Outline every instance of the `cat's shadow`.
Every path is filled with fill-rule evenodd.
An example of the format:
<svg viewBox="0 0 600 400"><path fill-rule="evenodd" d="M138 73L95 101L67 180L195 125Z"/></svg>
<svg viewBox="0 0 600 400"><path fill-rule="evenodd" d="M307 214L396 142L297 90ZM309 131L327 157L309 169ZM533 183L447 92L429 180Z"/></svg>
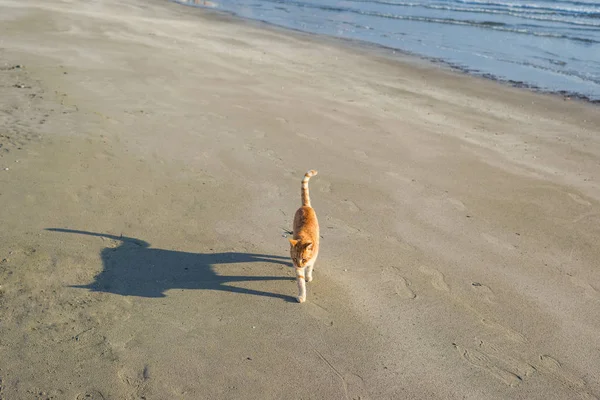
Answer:
<svg viewBox="0 0 600 400"><path fill-rule="evenodd" d="M236 282L267 281L271 280L292 281L291 277L281 276L227 275L228 264L243 263L271 263L292 267L287 257L259 254L233 252L215 253L193 253L154 248L148 243L142 240L120 236L76 230L56 228L47 228L48 231L79 234L111 239L113 245L101 250L103 269L90 284L71 286L79 288L85 288L91 291L111 293L126 296L134 296L154 298L165 296L165 292L170 289L204 289L277 298L292 302L295 298L280 294L267 292L245 287L234 286ZM230 269L240 270L239 266ZM221 274L216 272L217 265Z"/></svg>

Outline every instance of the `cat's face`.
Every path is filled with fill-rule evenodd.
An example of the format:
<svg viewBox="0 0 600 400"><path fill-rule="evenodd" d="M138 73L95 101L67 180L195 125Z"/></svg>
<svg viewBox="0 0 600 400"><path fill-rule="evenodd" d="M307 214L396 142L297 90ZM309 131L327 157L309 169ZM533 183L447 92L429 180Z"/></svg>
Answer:
<svg viewBox="0 0 600 400"><path fill-rule="evenodd" d="M290 253L294 266L300 268L304 268L312 257L313 253L313 242L300 242L299 240L289 239L290 243Z"/></svg>

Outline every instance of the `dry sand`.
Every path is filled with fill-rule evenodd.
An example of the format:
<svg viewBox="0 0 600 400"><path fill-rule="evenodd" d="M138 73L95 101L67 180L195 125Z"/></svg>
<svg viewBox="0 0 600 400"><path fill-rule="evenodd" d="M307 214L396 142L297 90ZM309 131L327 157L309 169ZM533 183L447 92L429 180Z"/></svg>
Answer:
<svg viewBox="0 0 600 400"><path fill-rule="evenodd" d="M600 108L504 86L408 58L390 58L390 52L271 28L206 11L157 0L60 1L0 0L0 399L592 399L600 396ZM309 167L320 171L311 181L312 201L322 223L322 249L306 304L295 304L296 287L287 257L286 229L299 202L300 178Z"/></svg>

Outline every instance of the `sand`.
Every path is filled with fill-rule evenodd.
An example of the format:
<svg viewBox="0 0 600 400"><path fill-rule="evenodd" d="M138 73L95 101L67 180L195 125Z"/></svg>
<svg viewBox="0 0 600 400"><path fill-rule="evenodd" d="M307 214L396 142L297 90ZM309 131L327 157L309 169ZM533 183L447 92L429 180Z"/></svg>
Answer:
<svg viewBox="0 0 600 400"><path fill-rule="evenodd" d="M0 0L0 399L592 399L600 397L600 109L593 105L504 86L380 49L273 28L159 0L64 1ZM287 232L299 201L301 175L312 167L320 172L310 183L312 202L321 220L321 252L305 305L295 303L296 287L288 258Z"/></svg>

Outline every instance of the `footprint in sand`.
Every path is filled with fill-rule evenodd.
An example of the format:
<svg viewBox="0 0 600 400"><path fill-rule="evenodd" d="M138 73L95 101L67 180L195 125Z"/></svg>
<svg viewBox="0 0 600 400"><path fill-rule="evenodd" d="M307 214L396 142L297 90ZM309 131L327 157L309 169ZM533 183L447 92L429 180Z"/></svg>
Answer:
<svg viewBox="0 0 600 400"><path fill-rule="evenodd" d="M257 154L261 156L262 157L266 158L274 163L274 165L281 167L283 165L283 161L281 157L278 154L278 153L271 149L260 149Z"/></svg>
<svg viewBox="0 0 600 400"><path fill-rule="evenodd" d="M593 286L587 282L583 280L573 276L570 276L571 283L578 287L582 288L587 297L594 299L600 299L600 291Z"/></svg>
<svg viewBox="0 0 600 400"><path fill-rule="evenodd" d="M339 235L343 233L342 232L346 234L346 237L350 236L366 238L370 238L372 236L370 233L366 232L354 227L350 226L343 221L333 217L327 216L326 219L326 229L333 231L331 233Z"/></svg>
<svg viewBox="0 0 600 400"><path fill-rule="evenodd" d="M368 157L367 153L361 150L354 150L354 153L359 159L364 160L368 159Z"/></svg>
<svg viewBox="0 0 600 400"><path fill-rule="evenodd" d="M104 400L105 398L101 392L96 390L91 389L93 390L89 390L84 393L78 394L76 398L78 400Z"/></svg>
<svg viewBox="0 0 600 400"><path fill-rule="evenodd" d="M281 167L283 164L281 157L274 150L266 148L259 148L255 147L253 143L248 143L244 145L244 149L247 151L269 160L273 162L277 166Z"/></svg>
<svg viewBox="0 0 600 400"><path fill-rule="evenodd" d="M389 171L385 172L385 174L390 177L401 181L402 182L407 183L407 184L412 182L412 179L408 177L404 176L402 176L399 174L395 172L392 171Z"/></svg>
<svg viewBox="0 0 600 400"><path fill-rule="evenodd" d="M462 348L461 346L455 345L455 347L460 354L462 358L477 367L485 370L498 379L507 385L513 387L518 386L522 381L521 377L505 368L499 360L480 351L473 349Z"/></svg>
<svg viewBox="0 0 600 400"><path fill-rule="evenodd" d="M235 104L234 107L239 109L248 111L252 111L252 109L243 105L239 104Z"/></svg>
<svg viewBox="0 0 600 400"><path fill-rule="evenodd" d="M261 130L255 129L254 128L253 132L255 136L253 136L257 139L263 139L267 136L265 132Z"/></svg>
<svg viewBox="0 0 600 400"><path fill-rule="evenodd" d="M152 375L152 371L150 366L147 364L141 368L136 370L125 367L118 371L118 375L124 383L131 387L137 394L136 398L145 398L141 395L144 390L149 382Z"/></svg>
<svg viewBox="0 0 600 400"><path fill-rule="evenodd" d="M506 366L523 380L533 375L537 372L536 368L524 361L513 358L495 346L491 344L481 341L479 346L481 351L483 351L495 358L502 361Z"/></svg>
<svg viewBox="0 0 600 400"><path fill-rule="evenodd" d="M465 211L466 209L466 207L463 202L457 199L453 198L448 198L447 201L454 206L457 210L461 211Z"/></svg>
<svg viewBox="0 0 600 400"><path fill-rule="evenodd" d="M308 312L311 316L329 326L332 324L332 318L328 310L317 303L314 300L306 303L306 308Z"/></svg>
<svg viewBox="0 0 600 400"><path fill-rule="evenodd" d="M583 220L589 219L591 217L598 219L597 217L600 215L600 213L594 212L588 212L584 213L572 220L571 223L574 224L578 223Z"/></svg>
<svg viewBox="0 0 600 400"><path fill-rule="evenodd" d="M334 366L321 352L314 348L312 349L320 359L328 366L332 373L338 377L343 391L344 397L347 399L354 399L367 400L369 397L362 377L357 374L351 373L344 373Z"/></svg>
<svg viewBox="0 0 600 400"><path fill-rule="evenodd" d="M514 246L509 243L489 234L485 233L481 233L481 237L485 239L487 242L491 244L507 250L514 250L515 248Z"/></svg>
<svg viewBox="0 0 600 400"><path fill-rule="evenodd" d="M264 194L265 198L270 199L278 199L282 197L281 191L279 187L275 184L268 182L259 185L261 189Z"/></svg>
<svg viewBox="0 0 600 400"><path fill-rule="evenodd" d="M356 374L349 373L344 375L344 379L346 383L348 396L349 399L364 400L368 400L369 398L367 390L365 386L363 378Z"/></svg>
<svg viewBox="0 0 600 400"><path fill-rule="evenodd" d="M463 301L457 302L460 304L476 316L484 326L501 334L503 337L518 343L526 343L527 341L526 337L520 333L493 320L489 318L484 316L480 311L468 303Z"/></svg>
<svg viewBox="0 0 600 400"><path fill-rule="evenodd" d="M410 283L404 277L400 275L400 271L394 267L385 267L382 271L381 275L384 282L392 287L394 293L403 299L412 299L416 298L416 295L410 287Z"/></svg>
<svg viewBox="0 0 600 400"><path fill-rule="evenodd" d="M341 202L346 206L346 207L349 211L354 213L360 211L360 209L353 201L346 199Z"/></svg>
<svg viewBox="0 0 600 400"><path fill-rule="evenodd" d="M115 154L108 150L104 150L95 154L94 159L105 160L111 160L115 158Z"/></svg>
<svg viewBox="0 0 600 400"><path fill-rule="evenodd" d="M313 141L318 141L319 139L317 137L311 136L308 135L303 133L297 132L296 131L296 135L301 138Z"/></svg>
<svg viewBox="0 0 600 400"><path fill-rule="evenodd" d="M558 360L549 355L541 355L539 358L539 369L543 372L548 373L578 395L581 398L588 400L596 399L598 398L589 393L586 389L586 382L572 373L564 369Z"/></svg>
<svg viewBox="0 0 600 400"><path fill-rule="evenodd" d="M587 206L591 206L591 203L580 196L576 194L572 193L567 193L570 198L577 203L583 205Z"/></svg>
<svg viewBox="0 0 600 400"><path fill-rule="evenodd" d="M288 168L284 169L284 176L288 178L292 178L296 177L301 176L300 172L294 169L291 169Z"/></svg>
<svg viewBox="0 0 600 400"><path fill-rule="evenodd" d="M450 288L446 282L445 277L442 273L435 269L425 266L420 266L420 271L425 274L431 276L431 283L434 288L441 291L449 292Z"/></svg>
<svg viewBox="0 0 600 400"><path fill-rule="evenodd" d="M481 318L481 323L490 329L495 330L501 332L503 336L515 342L522 343L528 342L524 335L518 332L495 321L491 320L487 318Z"/></svg>
<svg viewBox="0 0 600 400"><path fill-rule="evenodd" d="M329 193L332 191L332 187L331 183L325 180L321 179L320 179L318 183L319 191L325 193Z"/></svg>
<svg viewBox="0 0 600 400"><path fill-rule="evenodd" d="M472 282L471 287L473 290L479 297L488 302L493 303L495 299L495 295L491 289L486 285L482 284L478 282Z"/></svg>
<svg viewBox="0 0 600 400"><path fill-rule="evenodd" d="M404 251L411 252L416 251L415 247L406 242L399 239L398 237L386 235L385 237L384 235L384 240L389 243L397 246Z"/></svg>

